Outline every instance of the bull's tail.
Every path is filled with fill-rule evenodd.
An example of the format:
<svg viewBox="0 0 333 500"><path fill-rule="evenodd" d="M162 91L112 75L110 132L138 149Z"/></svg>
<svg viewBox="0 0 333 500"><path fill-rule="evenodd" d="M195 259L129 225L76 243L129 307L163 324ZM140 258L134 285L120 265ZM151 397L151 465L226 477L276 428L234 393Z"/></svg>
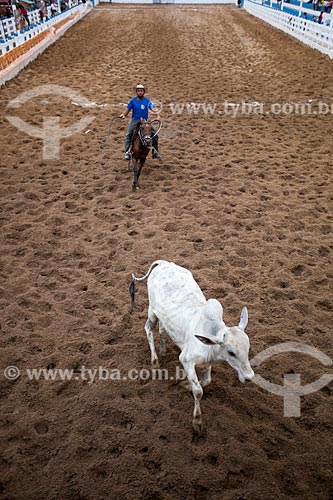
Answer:
<svg viewBox="0 0 333 500"><path fill-rule="evenodd" d="M162 260L155 260L151 265L147 273L142 277L138 278L133 274L132 273L132 278L129 290L131 301L131 313L133 312L135 304L135 281L143 281L147 278L148 278L154 266L158 265L164 262L166 262Z"/></svg>
<svg viewBox="0 0 333 500"><path fill-rule="evenodd" d="M135 281L132 277L132 280L130 284L129 290L131 302L131 310L130 312L132 313L134 309L135 301Z"/></svg>

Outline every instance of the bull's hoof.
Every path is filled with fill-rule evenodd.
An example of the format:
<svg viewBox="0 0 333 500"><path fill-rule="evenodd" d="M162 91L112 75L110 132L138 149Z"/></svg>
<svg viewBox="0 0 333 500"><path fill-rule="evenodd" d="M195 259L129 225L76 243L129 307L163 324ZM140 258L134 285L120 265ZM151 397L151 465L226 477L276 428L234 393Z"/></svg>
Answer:
<svg viewBox="0 0 333 500"><path fill-rule="evenodd" d="M194 418L192 422L193 432L196 434L201 435L203 432L203 425L202 418L201 416L197 418Z"/></svg>
<svg viewBox="0 0 333 500"><path fill-rule="evenodd" d="M186 390L191 392L192 390L191 384L187 381L189 380L184 380L179 383L179 386Z"/></svg>
<svg viewBox="0 0 333 500"><path fill-rule="evenodd" d="M152 361L151 365L153 369L159 369L160 367L159 360L157 359L153 361Z"/></svg>

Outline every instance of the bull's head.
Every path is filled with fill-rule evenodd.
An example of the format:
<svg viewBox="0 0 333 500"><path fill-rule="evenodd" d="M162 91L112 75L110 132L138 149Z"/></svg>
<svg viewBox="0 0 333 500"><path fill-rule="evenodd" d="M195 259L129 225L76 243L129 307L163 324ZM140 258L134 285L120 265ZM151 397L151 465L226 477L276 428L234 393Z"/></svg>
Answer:
<svg viewBox="0 0 333 500"><path fill-rule="evenodd" d="M200 341L207 345L219 345L221 348L221 352L217 354L216 360L224 360L238 372L238 377L241 382L244 382L252 379L255 375L249 361L249 354L250 344L248 336L245 331L248 321L248 312L246 306L242 310L238 326L232 327L227 327L222 321L224 328L218 331L216 335L195 335Z"/></svg>

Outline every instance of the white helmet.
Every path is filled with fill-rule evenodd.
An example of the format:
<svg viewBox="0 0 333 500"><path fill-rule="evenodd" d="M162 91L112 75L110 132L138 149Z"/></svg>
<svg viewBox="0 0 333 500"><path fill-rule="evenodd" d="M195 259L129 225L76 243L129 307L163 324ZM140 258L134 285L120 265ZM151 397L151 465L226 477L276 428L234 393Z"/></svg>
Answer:
<svg viewBox="0 0 333 500"><path fill-rule="evenodd" d="M145 90L145 89L144 85L140 84L137 84L136 89L136 90L140 89Z"/></svg>

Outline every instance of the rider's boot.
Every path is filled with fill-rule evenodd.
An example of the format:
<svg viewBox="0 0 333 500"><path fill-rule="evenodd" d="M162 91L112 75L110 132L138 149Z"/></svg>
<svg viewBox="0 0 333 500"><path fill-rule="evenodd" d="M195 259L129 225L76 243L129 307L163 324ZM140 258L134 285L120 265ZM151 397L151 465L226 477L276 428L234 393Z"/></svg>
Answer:
<svg viewBox="0 0 333 500"><path fill-rule="evenodd" d="M131 156L131 146L132 138L130 134L127 134L125 138L125 153L124 158L126 161L130 160Z"/></svg>

